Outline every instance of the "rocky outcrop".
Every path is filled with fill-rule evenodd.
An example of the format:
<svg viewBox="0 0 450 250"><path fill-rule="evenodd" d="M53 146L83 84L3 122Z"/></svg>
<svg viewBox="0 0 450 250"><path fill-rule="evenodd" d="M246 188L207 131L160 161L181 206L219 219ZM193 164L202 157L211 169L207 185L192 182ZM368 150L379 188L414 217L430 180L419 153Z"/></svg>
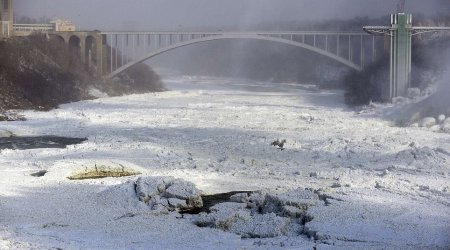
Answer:
<svg viewBox="0 0 450 250"><path fill-rule="evenodd" d="M193 222L199 226L216 228L240 235L245 238L265 238L283 236L296 236L302 233L303 225L308 219L306 213L309 207L316 205L320 202L318 195L308 190L297 189L283 194L271 194L263 192L255 192L249 196L245 193L237 194L230 198L230 202L220 203L210 208L210 213L202 213L192 218Z"/></svg>
<svg viewBox="0 0 450 250"><path fill-rule="evenodd" d="M135 189L139 200L147 204L153 210L164 212L169 212L176 211L183 212L196 209L203 207L203 203L200 190L197 189L194 184L180 179L176 179L172 177L141 177L137 179Z"/></svg>

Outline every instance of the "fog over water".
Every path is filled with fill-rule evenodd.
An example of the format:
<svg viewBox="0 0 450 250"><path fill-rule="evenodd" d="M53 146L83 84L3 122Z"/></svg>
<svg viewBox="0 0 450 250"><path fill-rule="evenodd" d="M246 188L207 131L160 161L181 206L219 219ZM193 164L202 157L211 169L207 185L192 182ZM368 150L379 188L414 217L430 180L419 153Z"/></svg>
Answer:
<svg viewBox="0 0 450 250"><path fill-rule="evenodd" d="M52 19L57 18L69 19L83 29L120 30L126 29L141 30L172 30L219 27L241 27L269 21L273 22L299 20L317 20L338 18L343 19L349 19L358 16L378 17L396 11L397 0L282 0L193 0L130 0L126 1L120 0L37 0L16 0L14 4L16 16L28 16L36 18L45 16ZM430 15L440 12L450 11L450 4L448 0L408 0L406 6L406 11Z"/></svg>

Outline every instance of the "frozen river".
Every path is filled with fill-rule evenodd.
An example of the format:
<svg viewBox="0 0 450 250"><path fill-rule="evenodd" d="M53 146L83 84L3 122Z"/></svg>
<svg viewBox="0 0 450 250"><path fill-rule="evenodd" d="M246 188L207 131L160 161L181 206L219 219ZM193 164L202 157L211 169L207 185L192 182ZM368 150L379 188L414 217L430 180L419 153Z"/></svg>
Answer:
<svg viewBox="0 0 450 250"><path fill-rule="evenodd" d="M289 249L368 248L450 248L450 135L421 128L399 128L370 110L355 112L344 105L342 91L318 90L311 85L279 84L230 79L184 77L167 79L168 92L106 98L63 105L58 109L47 112L23 112L28 121L0 123L0 128L19 136L56 136L88 138L85 142L62 149L1 150L0 158L0 249L80 249L222 249L285 248ZM180 219L177 214L157 215L138 205L133 192L119 187L135 181L137 177L112 178L78 181L67 180L72 173L94 168L98 166L122 167L140 172L145 176L171 176L192 182L206 194L262 190L279 193L300 188L320 192L323 202L307 210L312 218L304 227L315 235L282 236L262 239L245 239L235 234L216 229L198 227L186 219ZM277 139L286 141L283 151L271 145ZM48 171L41 178L29 175L42 170ZM133 216L123 216L132 212Z"/></svg>

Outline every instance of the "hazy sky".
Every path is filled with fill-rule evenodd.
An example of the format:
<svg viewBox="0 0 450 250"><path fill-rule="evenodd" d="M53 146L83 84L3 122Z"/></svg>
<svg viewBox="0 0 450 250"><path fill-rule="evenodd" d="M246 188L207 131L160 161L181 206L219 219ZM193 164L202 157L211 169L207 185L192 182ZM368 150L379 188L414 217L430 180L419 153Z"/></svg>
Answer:
<svg viewBox="0 0 450 250"><path fill-rule="evenodd" d="M326 18L338 18L345 19L357 16L370 16L374 17L388 14L396 10L397 0L14 0L15 11L18 16L61 18L71 20L82 29L118 30L124 29L147 30L164 30L186 28L227 26L240 25L244 26L261 22L293 20L314 20ZM430 14L441 11L450 11L450 0L407 0L407 12Z"/></svg>

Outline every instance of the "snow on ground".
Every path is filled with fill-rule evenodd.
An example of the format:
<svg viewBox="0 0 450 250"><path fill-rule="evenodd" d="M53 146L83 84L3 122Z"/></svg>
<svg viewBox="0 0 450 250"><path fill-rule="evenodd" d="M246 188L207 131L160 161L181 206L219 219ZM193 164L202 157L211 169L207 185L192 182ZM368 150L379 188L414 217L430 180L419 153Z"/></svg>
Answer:
<svg viewBox="0 0 450 250"><path fill-rule="evenodd" d="M361 114L347 108L343 103L343 93L329 90L317 91L312 87L258 82L234 79L192 78L173 78L165 80L172 91L160 93L107 98L69 104L48 112L23 112L28 121L0 123L1 130L11 132L18 136L51 135L88 138L87 142L62 149L2 150L0 156L0 249L212 249L285 248L289 249L368 248L450 248L450 135L423 128L400 128L374 114ZM308 213L313 219L305 225L304 235L259 239L243 239L236 234L210 228L201 228L176 213L165 215L152 213L136 196L132 184L138 177L111 178L79 181L67 180L72 173L98 166L123 166L140 172L145 176L171 176L192 182L206 194L262 190L281 193L300 188L314 190L322 199L321 203L308 209ZM277 139L287 139L284 151L270 145ZM47 170L48 174L39 178L29 175L40 170Z"/></svg>

